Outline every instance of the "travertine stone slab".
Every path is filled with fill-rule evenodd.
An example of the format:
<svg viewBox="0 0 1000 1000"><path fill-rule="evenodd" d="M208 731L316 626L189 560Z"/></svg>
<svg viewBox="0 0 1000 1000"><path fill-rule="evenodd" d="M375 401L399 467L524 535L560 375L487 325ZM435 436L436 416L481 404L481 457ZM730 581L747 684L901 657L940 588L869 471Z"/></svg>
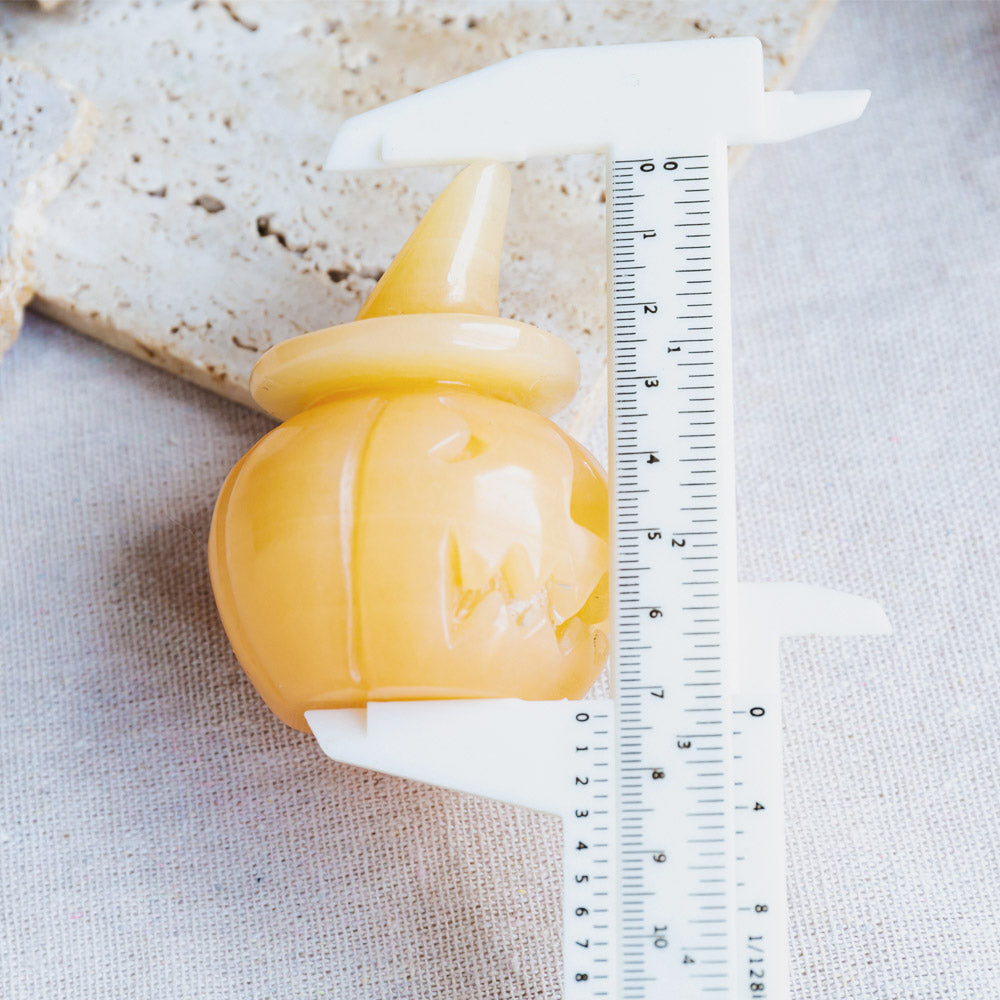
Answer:
<svg viewBox="0 0 1000 1000"><path fill-rule="evenodd" d="M530 3L468 2L320 2L316 0L134 3L74 3L45 18L29 5L5 5L0 14L0 46L57 70L89 96L100 110L102 125L87 167L59 200L37 250L37 308L69 325L236 400L246 402L249 370L265 348L295 334L349 320L453 169L413 169L355 175L322 173L320 165L343 118L532 48L749 34L762 38L771 83L785 82L830 5L814 0L783 0L757 5L730 0ZM581 356L586 391L562 419L580 434L602 413L605 336L603 167L598 157L582 155L517 164L501 285L501 311L566 336Z"/></svg>
<svg viewBox="0 0 1000 1000"><path fill-rule="evenodd" d="M10 346L20 329L24 306L34 292L33 246L43 233L43 210L46 204L71 178L92 137L93 108L77 94L41 70L9 57L0 56L0 354Z"/></svg>

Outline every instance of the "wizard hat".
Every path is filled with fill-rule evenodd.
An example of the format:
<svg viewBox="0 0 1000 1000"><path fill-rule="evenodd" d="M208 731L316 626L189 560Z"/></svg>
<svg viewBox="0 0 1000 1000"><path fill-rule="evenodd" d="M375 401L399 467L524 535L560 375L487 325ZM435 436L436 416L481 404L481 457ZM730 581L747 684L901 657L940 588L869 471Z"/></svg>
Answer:
<svg viewBox="0 0 1000 1000"><path fill-rule="evenodd" d="M436 200L375 287L353 322L309 333L275 345L262 356L251 373L250 390L256 403L282 421L334 395L366 389L403 390L435 383L456 384L547 414L555 413L571 400L579 385L579 366L574 352L565 341L534 326L498 316L498 290L502 243L510 194L510 177L503 165L483 162L466 167Z"/></svg>

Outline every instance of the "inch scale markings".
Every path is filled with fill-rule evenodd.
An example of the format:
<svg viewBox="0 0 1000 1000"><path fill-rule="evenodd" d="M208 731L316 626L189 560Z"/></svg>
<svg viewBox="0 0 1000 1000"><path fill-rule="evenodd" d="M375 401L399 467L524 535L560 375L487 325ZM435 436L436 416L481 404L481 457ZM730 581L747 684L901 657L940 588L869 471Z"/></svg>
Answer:
<svg viewBox="0 0 1000 1000"><path fill-rule="evenodd" d="M620 877L622 895L620 966L622 998L638 1000L668 995L677 999L736 995L733 762L731 744L732 651L735 647L734 511L725 145L710 141L698 149L650 157L616 157L612 162L610 226L613 538L616 555L617 672Z"/></svg>

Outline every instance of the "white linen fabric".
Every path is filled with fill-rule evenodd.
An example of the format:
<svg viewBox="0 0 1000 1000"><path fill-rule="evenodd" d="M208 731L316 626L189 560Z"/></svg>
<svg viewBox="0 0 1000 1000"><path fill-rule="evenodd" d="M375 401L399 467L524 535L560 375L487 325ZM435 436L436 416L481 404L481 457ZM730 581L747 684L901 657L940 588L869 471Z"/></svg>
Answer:
<svg viewBox="0 0 1000 1000"><path fill-rule="evenodd" d="M983 1000L1000 995L1000 779L998 499L1000 482L1000 4L845 3L837 9L796 81L798 90L871 87L872 105L858 123L755 152L734 182L731 198L741 578L816 582L878 599L895 625L893 637L788 641L783 650L793 1000ZM270 715L236 665L215 612L204 559L210 512L225 473L270 422L45 321L33 317L0 369L0 996L7 1000L304 1000L518 1000L559 997L558 825L548 817L336 764Z"/></svg>

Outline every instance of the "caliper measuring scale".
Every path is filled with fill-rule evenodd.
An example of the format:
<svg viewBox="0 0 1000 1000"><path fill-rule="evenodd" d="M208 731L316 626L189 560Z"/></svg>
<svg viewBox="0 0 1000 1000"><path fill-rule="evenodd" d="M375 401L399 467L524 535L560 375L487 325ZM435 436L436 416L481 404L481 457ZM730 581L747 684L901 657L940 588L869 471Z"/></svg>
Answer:
<svg viewBox="0 0 1000 1000"><path fill-rule="evenodd" d="M315 710L305 716L326 754L338 760L554 813L563 818L564 997L568 1000L722 997L780 1000L789 995L782 814L778 639L789 634L872 634L889 631L883 612L869 600L800 584L737 584L726 171L728 146L788 139L857 118L867 102L867 92L765 93L759 40L740 38L533 51L347 120L336 135L327 167L346 170L596 151L607 155L609 283L609 401L613 633L611 698L567 702L500 700L371 703L364 709Z"/></svg>

